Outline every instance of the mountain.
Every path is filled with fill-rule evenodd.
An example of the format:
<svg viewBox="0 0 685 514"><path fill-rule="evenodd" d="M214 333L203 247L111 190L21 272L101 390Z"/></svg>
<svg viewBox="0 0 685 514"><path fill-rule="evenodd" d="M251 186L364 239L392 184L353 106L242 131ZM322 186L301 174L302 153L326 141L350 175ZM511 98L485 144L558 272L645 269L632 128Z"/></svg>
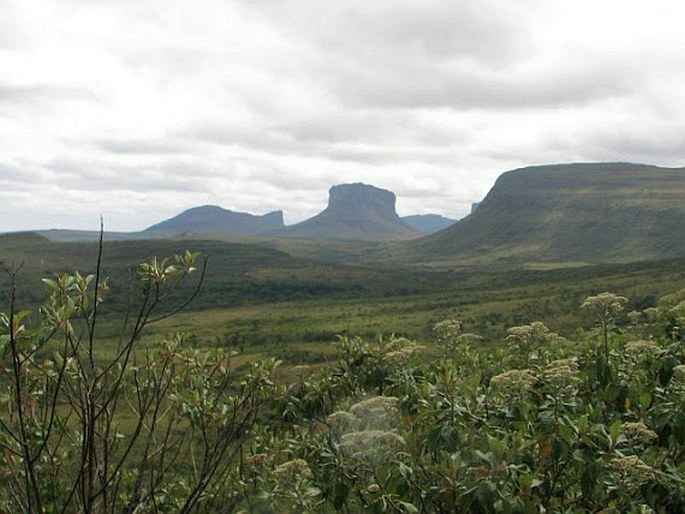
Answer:
<svg viewBox="0 0 685 514"><path fill-rule="evenodd" d="M255 235L276 231L284 227L282 211L274 211L261 216L227 210L217 206L208 205L189 209L174 217L152 226L142 231L139 235L150 237L166 237L181 234L191 233L196 234Z"/></svg>
<svg viewBox="0 0 685 514"><path fill-rule="evenodd" d="M393 192L360 183L333 186L329 191L329 199L327 208L317 215L303 222L286 228L278 234L289 237L362 241L388 241L412 239L420 237L421 233L405 225L396 212L395 207L396 198Z"/></svg>
<svg viewBox="0 0 685 514"><path fill-rule="evenodd" d="M446 230L402 248L401 260L452 266L459 265L572 266L596 263L616 263L668 258L685 254L685 168L671 168L625 163L581 163L530 167L506 172L500 176L491 190L473 213Z"/></svg>
<svg viewBox="0 0 685 514"><path fill-rule="evenodd" d="M433 234L445 229L454 224L457 220L452 219L436 214L428 214L424 215L414 215L406 216L401 218L404 223L415 230L423 234L428 235Z"/></svg>

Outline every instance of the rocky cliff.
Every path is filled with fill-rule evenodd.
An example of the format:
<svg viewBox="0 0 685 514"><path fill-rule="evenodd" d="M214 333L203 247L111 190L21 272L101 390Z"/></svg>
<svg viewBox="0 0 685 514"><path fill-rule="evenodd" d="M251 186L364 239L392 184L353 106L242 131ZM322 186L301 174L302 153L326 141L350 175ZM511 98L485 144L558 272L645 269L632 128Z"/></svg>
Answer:
<svg viewBox="0 0 685 514"><path fill-rule="evenodd" d="M395 209L396 198L392 192L362 183L335 185L329 190L329 199L327 208L317 215L301 223L291 226L279 233L288 237L366 241L381 241L404 240L420 237L422 235L405 224L398 215Z"/></svg>

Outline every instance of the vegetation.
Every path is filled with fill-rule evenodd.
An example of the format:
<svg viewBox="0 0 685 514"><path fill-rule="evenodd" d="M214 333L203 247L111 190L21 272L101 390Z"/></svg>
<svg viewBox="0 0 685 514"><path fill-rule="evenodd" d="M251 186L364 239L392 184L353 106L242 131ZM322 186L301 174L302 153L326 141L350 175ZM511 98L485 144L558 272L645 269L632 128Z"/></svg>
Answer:
<svg viewBox="0 0 685 514"><path fill-rule="evenodd" d="M223 349L196 350L179 336L153 341L142 336L156 322L164 324L194 297L202 280L184 286L193 275L203 276L200 254L185 252L170 260L149 259L137 268L125 309L113 308L121 315L116 346L98 336L108 307L115 298L99 264L92 276L73 272L43 281L49 296L35 316L19 309L16 268L9 270L8 312L0 317L0 353L3 371L0 422L1 469L0 510L30 512L536 512L683 512L685 500L685 289L625 314L629 301L619 295L600 294L563 303L597 329L559 335L537 320L516 325L499 335L506 345L485 345L472 325L453 318L438 320L434 332L420 340L382 334L370 341L354 336L339 337L330 364L318 368L294 367L283 384L275 383L273 359L236 373L235 356ZM509 291L535 283L523 275L510 276Z"/></svg>
<svg viewBox="0 0 685 514"><path fill-rule="evenodd" d="M654 306L658 297L685 287L683 259L656 262L538 271L490 271L470 272L392 269L331 264L293 257L277 250L252 245L217 241L158 241L104 242L103 276L109 277L108 304L100 319L101 336L108 347L116 343L119 321L126 311L130 268L156 254L171 255L181 252L189 244L210 257L204 287L184 313L151 326L146 333L157 338L171 336L178 331L194 335L189 341L195 348L231 348L256 357L274 355L292 364L328 358L332 350L330 343L338 334L372 338L378 333L393 334L423 340L431 339L433 325L444 319L461 319L465 332L477 332L490 348L501 344L508 327L526 324L541 318L556 332L569 337L577 327L590 328L593 322L576 306L589 295L609 289L631 299L628 310L639 310ZM7 262L25 262L17 280L19 300L23 308L38 308L43 295L42 277L82 270L91 270L97 256L97 243L55 243L31 234L0 236L0 257ZM0 289L8 287L7 278L0 273ZM181 284L179 292L188 293Z"/></svg>
<svg viewBox="0 0 685 514"><path fill-rule="evenodd" d="M274 396L270 376L274 361L254 366L244 379L236 384L230 371L230 354L197 352L186 347L181 337L159 342L156 347L136 348L146 327L184 308L199 290L205 270L189 296L179 303L174 303L174 292L194 270L199 254L186 253L171 260L151 259L138 267L138 294L132 295L129 311L122 320L117 347L104 352L98 335L100 307L107 289L99 263L95 275L67 274L43 281L49 294L32 325L27 323L29 312L17 310L16 279L17 269L6 269L10 277L9 312L0 314L0 347L3 393L0 397L0 449L2 456L0 483L0 510L32 513L53 512L175 512L212 511L212 492L224 485L263 405Z"/></svg>
<svg viewBox="0 0 685 514"><path fill-rule="evenodd" d="M472 336L460 340L459 323L447 319L436 327L446 352L444 358L428 364L419 358L420 350L409 341L396 339L368 344L355 339L341 339L339 360L334 367L292 386L286 399L292 424L286 436L263 430L263 442L252 451L267 461L253 479L274 511L300 508L309 511L439 512L682 512L685 507L685 416L685 368L683 358L685 291L663 298L657 307L631 316L633 323L609 335L609 360L601 347L602 331L569 341L558 336L539 323L511 328L511 347L486 354L471 346ZM283 484L266 471L296 460L308 470L300 475L308 495L282 497ZM265 505L249 496L243 500L248 509Z"/></svg>
<svg viewBox="0 0 685 514"><path fill-rule="evenodd" d="M685 170L627 163L581 163L530 167L503 173L475 212L448 229L427 238L386 251L386 258L399 262L420 262L437 266L488 266L507 267L574 266L586 264L635 262L685 255L685 239L675 236L685 222L685 205L682 200L685 189Z"/></svg>

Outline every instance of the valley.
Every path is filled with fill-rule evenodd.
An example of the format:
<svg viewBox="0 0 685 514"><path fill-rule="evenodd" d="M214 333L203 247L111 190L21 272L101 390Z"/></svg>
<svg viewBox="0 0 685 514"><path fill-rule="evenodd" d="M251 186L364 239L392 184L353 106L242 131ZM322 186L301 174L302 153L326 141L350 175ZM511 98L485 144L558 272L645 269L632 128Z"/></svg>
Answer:
<svg viewBox="0 0 685 514"><path fill-rule="evenodd" d="M513 270L496 272L491 270L451 271L427 269L360 266L322 262L291 256L281 251L250 244L195 240L113 241L104 245L103 271L109 282L101 322L112 339L117 333L117 325L129 304L129 286L136 264L156 255L161 258L189 250L200 252L208 257L206 276L200 293L184 312L150 327L148 334L151 341L178 331L191 335L192 345L197 348L219 348L237 350L248 359L270 355L279 357L289 366L325 359L338 335L358 335L370 340L377 336L394 334L419 341L430 349L435 344L434 324L445 319L461 319L466 331L481 334L484 347L498 347L507 328L543 319L552 329L568 337L579 327L590 327L579 306L585 297L608 289L631 299L630 310L639 310L653 306L657 298L685 287L685 259L543 270ZM36 308L46 292L40 280L64 272L93 273L98 248L95 243L56 243L31 234L0 236L0 252L8 262L24 262L18 278L20 308ZM0 277L2 289L7 288L7 275ZM186 293L192 284L179 292Z"/></svg>
<svg viewBox="0 0 685 514"><path fill-rule="evenodd" d="M472 214L454 224L432 216L411 222L442 224L443 229L425 236L396 216L393 193L358 184L332 187L327 210L294 227L282 227L282 214L251 216L214 207L192 209L139 233L98 233L60 230L0 234L2 308L15 315L0 317L0 340L6 361L0 385L15 401L1 418L0 443L11 451L13 491L27 491L27 501L0 496L4 505L47 501L59 505L110 505L115 512L148 502L136 491L146 491L158 512L384 512L392 503L394 512L534 512L542 504L551 512L584 511L605 504L627 512L636 500L679 512L685 504L682 476L685 447L683 327L685 312L685 249L682 234L682 171L614 164L533 168L506 173ZM72 495L68 491L111 483L134 494ZM50 486L48 495L17 478L20 472ZM93 274L98 270L101 281L96 294ZM622 488L626 480L635 480L640 487Z"/></svg>
<svg viewBox="0 0 685 514"><path fill-rule="evenodd" d="M685 227L685 175L682 170L621 163L599 163L533 167L504 173L473 213L457 223L440 216L408 217L419 227L431 222L439 232L423 236L396 215L394 193L361 183L331 187L328 207L314 218L293 226L284 226L282 211L259 216L229 211L216 206L192 209L138 233L104 233L103 273L109 278L108 315L114 318L125 313L134 266L156 254L159 258L193 250L208 257L207 273L200 293L186 311L153 329L152 337L176 330L191 333L197 347L238 347L244 352L287 355L292 345L308 344L307 359L319 359L337 335L360 335L368 339L380 334L394 334L431 343L433 324L448 318L462 319L466 329L483 335L485 345L496 346L507 327L543 319L562 335L589 325L578 307L584 297L607 289L629 297L633 311L652 306L656 298L684 287ZM20 298L27 306L37 307L44 290L39 279L66 271L92 272L97 253L97 233L42 231L0 235L0 259L7 264L24 263L18 278ZM285 361L297 365L296 351Z"/></svg>

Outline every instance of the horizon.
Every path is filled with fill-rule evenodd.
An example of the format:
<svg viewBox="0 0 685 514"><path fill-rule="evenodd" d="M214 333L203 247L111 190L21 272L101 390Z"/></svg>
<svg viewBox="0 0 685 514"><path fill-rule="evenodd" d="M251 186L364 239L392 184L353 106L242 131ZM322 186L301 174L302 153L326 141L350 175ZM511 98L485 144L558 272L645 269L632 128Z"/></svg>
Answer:
<svg viewBox="0 0 685 514"><path fill-rule="evenodd" d="M213 204L206 204L189 207L167 218L156 221L140 230L125 231L107 230L104 218L103 221L104 233L129 234L133 234L144 231L154 226L175 218L189 211L210 208L217 208L227 212L238 214L247 214L259 217L265 216L276 213L281 213L283 217L284 227L291 227L311 218L291 223L286 223L285 213L285 209L277 209L272 211L261 213L246 211L240 211L219 205ZM99 229L78 229L66 227L50 227L48 228L36 228L14 231L0 231L0 235L20 233L43 232L56 231L79 232L83 231L88 233L99 232ZM404 218L414 216L438 216L455 222L460 220L436 213L415 214L417 213L403 214L397 213L400 218ZM361 185L381 189L371 184L367 184L359 182L350 184L336 184L330 188L345 185ZM313 217L319 214L329 206L326 204L321 211L313 215ZM389 191L382 189L384 191Z"/></svg>

